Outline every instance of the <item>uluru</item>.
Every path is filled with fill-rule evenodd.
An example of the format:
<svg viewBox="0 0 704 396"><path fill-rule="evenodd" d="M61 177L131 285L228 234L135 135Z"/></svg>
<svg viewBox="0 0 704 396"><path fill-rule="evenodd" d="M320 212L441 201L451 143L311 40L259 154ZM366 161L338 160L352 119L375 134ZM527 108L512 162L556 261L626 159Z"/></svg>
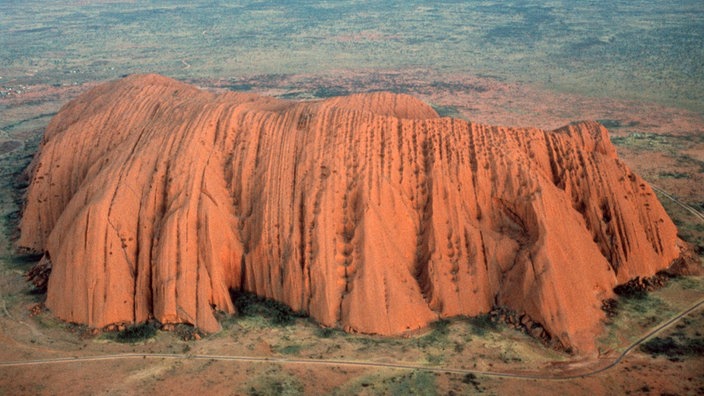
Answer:
<svg viewBox="0 0 704 396"><path fill-rule="evenodd" d="M219 331L216 311L236 314L231 293L243 290L282 302L297 311L305 312L320 324L368 334L397 335L422 328L441 318L479 315L501 306L530 318L564 346L585 353L593 352L605 318L601 302L614 296L613 288L634 278L651 276L671 265L682 253L676 229L647 183L620 161L604 127L596 122L579 122L554 130L492 126L439 116L432 107L409 95L378 92L311 101L289 101L247 93L215 93L157 75L136 75L97 86L67 104L51 121L28 172L30 178L18 245L51 263L46 305L60 319L99 328L118 323L138 323L153 319L163 323L189 323L207 332Z"/></svg>

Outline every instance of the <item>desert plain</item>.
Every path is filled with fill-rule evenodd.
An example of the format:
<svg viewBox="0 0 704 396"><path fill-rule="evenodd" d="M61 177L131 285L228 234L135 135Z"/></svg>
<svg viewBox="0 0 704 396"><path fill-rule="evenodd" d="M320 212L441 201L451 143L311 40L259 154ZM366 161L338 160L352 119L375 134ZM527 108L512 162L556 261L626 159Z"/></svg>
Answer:
<svg viewBox="0 0 704 396"><path fill-rule="evenodd" d="M251 298L241 300L239 316L221 318L222 331L207 336L182 325L167 332L151 328L99 332L56 319L42 304L44 298L23 277L39 258L16 251L17 229L25 195L22 173L35 153L49 120L70 100L103 82L134 73L159 72L214 92L252 92L284 99L311 100L363 92L389 91L413 95L433 107L440 114L483 124L554 129L577 120L596 120L607 128L620 158L651 185L683 238L701 258L704 242L704 121L701 92L702 9L697 2L683 2L676 11L653 5L644 16L626 2L617 2L614 10L585 6L546 6L531 2L504 7L490 2L442 7L391 2L364 10L311 2L287 12L284 6L252 2L240 6L172 3L132 6L121 3L56 3L46 7L33 2L11 6L3 16L3 67L0 71L0 200L3 226L0 287L2 293L0 391L7 394L55 394L68 389L75 393L181 393L197 390L227 394L532 394L701 394L704 390L704 358L702 354L704 311L696 308L634 348L611 368L605 369L644 336L703 299L704 281L701 277L678 277L649 294L618 298L616 313L606 321L594 354L584 358L559 351L486 315L445 320L403 337L357 335L323 327L276 304ZM401 24L393 29L381 23L395 9ZM587 31L582 22L589 17L604 16ZM280 46L281 37L287 37L294 46ZM194 15L214 17L207 22L193 19Z"/></svg>

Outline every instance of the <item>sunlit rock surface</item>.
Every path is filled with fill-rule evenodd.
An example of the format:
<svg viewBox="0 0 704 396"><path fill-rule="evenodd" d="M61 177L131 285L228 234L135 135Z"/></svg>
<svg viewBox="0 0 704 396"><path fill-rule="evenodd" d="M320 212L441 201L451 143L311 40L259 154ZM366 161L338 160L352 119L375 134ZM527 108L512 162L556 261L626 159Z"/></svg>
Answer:
<svg viewBox="0 0 704 396"><path fill-rule="evenodd" d="M648 185L619 160L604 128L595 122L576 123L557 130L494 127L438 116L431 107L407 95L376 92L302 103L243 93L214 94L158 75L137 75L96 87L65 106L50 124L31 168L31 182L21 224L20 246L46 254L53 264L46 305L61 319L97 327L152 318L164 323L191 323L208 332L219 330L214 310L235 313L230 291L245 290L284 302L296 310L308 312L318 322L356 332L390 335L421 328L438 318L485 313L499 305L528 315L566 346L589 353L603 321L602 300L613 296L612 287L637 276L649 276L668 266L680 253L675 228Z"/></svg>

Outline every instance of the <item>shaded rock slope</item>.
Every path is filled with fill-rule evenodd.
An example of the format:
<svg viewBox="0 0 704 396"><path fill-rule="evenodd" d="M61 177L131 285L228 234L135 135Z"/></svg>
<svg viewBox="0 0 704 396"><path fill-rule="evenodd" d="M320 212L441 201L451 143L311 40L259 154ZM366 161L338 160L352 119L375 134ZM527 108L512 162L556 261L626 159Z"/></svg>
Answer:
<svg viewBox="0 0 704 396"><path fill-rule="evenodd" d="M612 287L637 276L651 276L680 256L676 230L648 185L618 159L604 127L594 122L576 123L553 131L488 126L439 116L431 107L406 94L374 93L300 103L243 93L214 94L158 75L137 75L98 86L66 105L52 120L31 169L31 181L21 223L20 247L42 253L52 262L46 304L58 318L97 327L152 318L164 323L191 323L210 333L219 329L214 310L235 313L230 291L247 290L306 312L323 325L340 327L348 331L390 335L421 328L440 318L487 313L495 306L526 314L565 346L591 352L603 321L602 300L613 296Z"/></svg>

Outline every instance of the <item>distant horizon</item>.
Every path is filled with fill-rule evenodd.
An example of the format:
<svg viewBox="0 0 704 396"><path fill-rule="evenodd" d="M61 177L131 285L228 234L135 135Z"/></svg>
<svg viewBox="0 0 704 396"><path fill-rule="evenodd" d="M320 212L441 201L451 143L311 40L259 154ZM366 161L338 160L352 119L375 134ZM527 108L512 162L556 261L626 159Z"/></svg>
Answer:
<svg viewBox="0 0 704 396"><path fill-rule="evenodd" d="M704 112L704 2L693 0L664 4L641 1L599 1L586 4L574 1L511 1L447 2L442 5L420 1L355 2L339 4L323 1L291 2L264 2L246 1L239 4L176 1L137 3L102 2L94 5L81 2L7 2L0 18L0 86L38 83L68 84L116 78L125 74L152 72L182 79L215 78L277 74L324 73L336 70L430 70L439 73L493 76L503 81L531 84L554 91L601 97L654 102Z"/></svg>
<svg viewBox="0 0 704 396"><path fill-rule="evenodd" d="M355 1L0 0L0 346L0 389L10 394L104 393L307 394L686 394L704 392L704 276L696 276L704 262L704 1L591 0Z"/></svg>

